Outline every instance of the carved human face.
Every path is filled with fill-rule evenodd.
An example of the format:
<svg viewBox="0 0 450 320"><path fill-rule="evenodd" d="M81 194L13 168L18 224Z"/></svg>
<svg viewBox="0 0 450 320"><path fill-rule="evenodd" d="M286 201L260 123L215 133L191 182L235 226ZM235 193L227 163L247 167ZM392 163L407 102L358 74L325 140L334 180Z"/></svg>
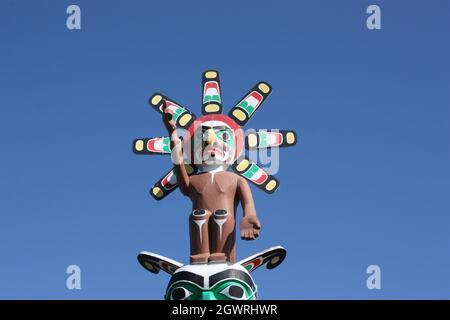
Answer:
<svg viewBox="0 0 450 320"><path fill-rule="evenodd" d="M218 116L206 117L196 122L193 130L192 149L194 161L194 164L199 165L228 165L234 162L236 158L242 150L242 136L240 133L241 129L236 125L230 119L223 115Z"/></svg>
<svg viewBox="0 0 450 320"><path fill-rule="evenodd" d="M233 131L225 123L218 121L208 121L201 126L202 138L201 154L202 162L208 164L229 164L235 152L235 140Z"/></svg>

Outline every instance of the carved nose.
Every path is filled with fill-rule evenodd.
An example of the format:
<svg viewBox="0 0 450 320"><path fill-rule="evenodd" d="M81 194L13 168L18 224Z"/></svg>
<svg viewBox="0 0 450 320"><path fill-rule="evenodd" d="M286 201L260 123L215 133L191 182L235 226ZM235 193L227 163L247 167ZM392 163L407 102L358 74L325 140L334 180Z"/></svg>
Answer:
<svg viewBox="0 0 450 320"><path fill-rule="evenodd" d="M215 141L216 137L213 129L208 129L207 133L207 137L206 142L208 145L213 145Z"/></svg>

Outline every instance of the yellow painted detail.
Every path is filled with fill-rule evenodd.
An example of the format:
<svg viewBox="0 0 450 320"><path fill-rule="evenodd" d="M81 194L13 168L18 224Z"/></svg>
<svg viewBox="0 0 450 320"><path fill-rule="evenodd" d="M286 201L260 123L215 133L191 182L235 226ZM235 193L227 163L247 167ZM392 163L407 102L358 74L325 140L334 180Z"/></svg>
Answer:
<svg viewBox="0 0 450 320"><path fill-rule="evenodd" d="M295 137L294 133L290 132L288 133L287 133L286 137L288 144L291 144L295 143Z"/></svg>
<svg viewBox="0 0 450 320"><path fill-rule="evenodd" d="M245 159L237 165L236 169L240 172L242 172L246 169L247 169L250 164L248 160Z"/></svg>
<svg viewBox="0 0 450 320"><path fill-rule="evenodd" d="M238 120L243 121L247 118L247 116L243 111L239 109L235 109L232 114L238 119Z"/></svg>
<svg viewBox="0 0 450 320"><path fill-rule="evenodd" d="M270 92L270 88L266 83L262 82L258 85L258 87L262 92L267 94L268 93Z"/></svg>
<svg viewBox="0 0 450 320"><path fill-rule="evenodd" d="M217 76L217 72L213 71L209 71L205 73L205 77L209 79L214 78L218 77Z"/></svg>
<svg viewBox="0 0 450 320"><path fill-rule="evenodd" d="M275 188L277 184L276 180L270 180L272 181L268 182L265 188L266 188L266 190L270 191L274 189Z"/></svg>
<svg viewBox="0 0 450 320"><path fill-rule="evenodd" d="M151 100L151 104L155 106L157 106L162 99L162 96L160 95L155 95Z"/></svg>
<svg viewBox="0 0 450 320"><path fill-rule="evenodd" d="M180 119L179 122L181 126L185 126L192 118L193 117L189 114L187 114L183 115Z"/></svg>
<svg viewBox="0 0 450 320"><path fill-rule="evenodd" d="M144 147L144 143L143 140L137 140L135 143L135 149L138 151L142 151Z"/></svg>
<svg viewBox="0 0 450 320"><path fill-rule="evenodd" d="M276 256L272 258L271 261L272 264L276 264L280 259L279 256Z"/></svg>
<svg viewBox="0 0 450 320"><path fill-rule="evenodd" d="M215 104L209 104L205 106L205 111L209 113L216 112L220 110L220 109L219 105Z"/></svg>
<svg viewBox="0 0 450 320"><path fill-rule="evenodd" d="M161 198L164 194L162 190L158 187L154 187L152 190L152 192L157 198Z"/></svg>
<svg viewBox="0 0 450 320"><path fill-rule="evenodd" d="M249 134L248 137L248 143L249 147L253 148L257 146L257 135L255 134Z"/></svg>
<svg viewBox="0 0 450 320"><path fill-rule="evenodd" d="M154 267L151 263L147 262L144 262L145 267L149 270L153 270L154 268Z"/></svg>

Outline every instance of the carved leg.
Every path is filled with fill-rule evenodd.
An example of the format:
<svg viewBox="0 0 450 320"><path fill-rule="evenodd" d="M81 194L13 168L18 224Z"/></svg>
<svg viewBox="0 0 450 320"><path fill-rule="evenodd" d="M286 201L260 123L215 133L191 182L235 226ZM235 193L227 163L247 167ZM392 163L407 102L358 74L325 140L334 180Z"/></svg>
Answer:
<svg viewBox="0 0 450 320"><path fill-rule="evenodd" d="M231 246L230 253L228 257L230 262L232 263L236 263L236 258L235 241L235 229L232 234L231 236L230 234L230 242L232 242L230 246Z"/></svg>
<svg viewBox="0 0 450 320"><path fill-rule="evenodd" d="M190 247L190 254L191 252L190 261L192 263L207 263L210 255L209 246L209 242L208 221L211 215L211 212L201 209L195 209L191 214L189 218Z"/></svg>
<svg viewBox="0 0 450 320"><path fill-rule="evenodd" d="M209 220L211 235L211 250L210 261L231 261L234 259L235 227L235 221L234 216L230 214L224 209L219 209L214 212L213 217Z"/></svg>

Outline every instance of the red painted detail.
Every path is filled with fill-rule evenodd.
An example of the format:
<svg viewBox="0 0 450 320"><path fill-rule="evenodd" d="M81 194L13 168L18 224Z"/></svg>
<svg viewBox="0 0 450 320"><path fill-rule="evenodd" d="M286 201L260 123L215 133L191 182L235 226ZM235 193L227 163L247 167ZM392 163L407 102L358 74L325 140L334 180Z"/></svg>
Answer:
<svg viewBox="0 0 450 320"><path fill-rule="evenodd" d="M263 97L260 93L256 91L252 91L244 100L245 100L250 97L251 97L255 98L258 102L256 106L254 106L256 110L257 107L258 109L258 107L261 103L263 99Z"/></svg>
<svg viewBox="0 0 450 320"><path fill-rule="evenodd" d="M170 190L176 187L177 184L172 184L169 182L170 176L174 174L173 171L171 171L162 179L161 184L166 190Z"/></svg>
<svg viewBox="0 0 450 320"><path fill-rule="evenodd" d="M209 81L205 83L204 88L204 92L205 94L207 90L212 88L217 90L217 91L220 95L218 83L215 81Z"/></svg>
<svg viewBox="0 0 450 320"><path fill-rule="evenodd" d="M259 258L255 258L255 259L248 262L243 265L243 267L244 267L250 264L253 264L253 268L250 270L252 270L261 265L262 261L262 258L258 257Z"/></svg>
<svg viewBox="0 0 450 320"><path fill-rule="evenodd" d="M275 136L275 144L273 145L277 146L282 144L283 140L283 135L279 132L273 132L272 134L276 135Z"/></svg>
<svg viewBox="0 0 450 320"><path fill-rule="evenodd" d="M169 100L166 100L166 106L168 107L173 106L179 108L180 106L173 102ZM161 103L159 107L159 109L162 113L163 111L162 106L163 108L163 103Z"/></svg>
<svg viewBox="0 0 450 320"><path fill-rule="evenodd" d="M156 142L159 139L156 138L148 140L147 145L147 147L148 151L155 152L161 152L160 150L156 150L155 146Z"/></svg>
<svg viewBox="0 0 450 320"><path fill-rule="evenodd" d="M169 268L169 264L166 262L162 261L161 264L162 269L166 270L166 271L170 272Z"/></svg>
<svg viewBox="0 0 450 320"><path fill-rule="evenodd" d="M258 169L263 173L258 179L252 180L256 183L259 184L259 185L263 183L268 179L268 175L263 171L261 170L263 169Z"/></svg>

